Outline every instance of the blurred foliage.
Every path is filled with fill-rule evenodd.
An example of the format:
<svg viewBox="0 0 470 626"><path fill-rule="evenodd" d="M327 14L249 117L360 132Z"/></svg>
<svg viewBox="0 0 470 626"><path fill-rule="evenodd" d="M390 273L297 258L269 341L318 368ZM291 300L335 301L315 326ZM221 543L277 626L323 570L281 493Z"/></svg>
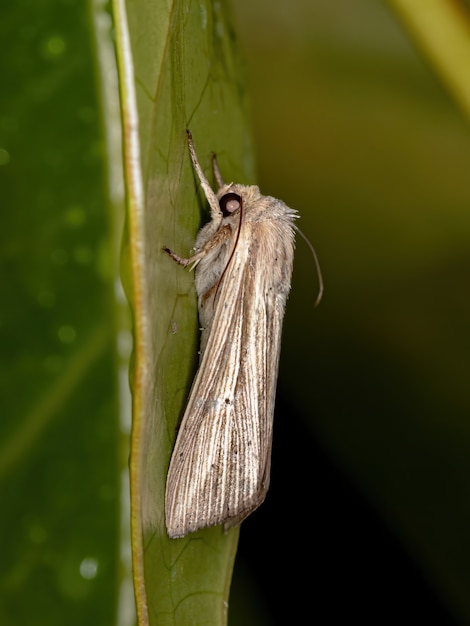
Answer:
<svg viewBox="0 0 470 626"><path fill-rule="evenodd" d="M103 182L104 174L90 25L84 2L55 0L25 1L2 4L0 9L1 69L2 82L0 116L0 187L2 191L1 263L0 462L2 552L0 582L0 623L5 626L20 624L102 624L112 622L116 604L119 474L117 470L117 434L113 338L112 268L108 221Z"/></svg>

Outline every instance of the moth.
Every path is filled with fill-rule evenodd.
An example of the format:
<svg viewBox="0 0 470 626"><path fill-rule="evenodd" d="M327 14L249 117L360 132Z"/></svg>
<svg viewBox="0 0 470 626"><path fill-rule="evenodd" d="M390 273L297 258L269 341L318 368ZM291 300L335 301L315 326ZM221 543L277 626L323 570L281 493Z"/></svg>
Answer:
<svg viewBox="0 0 470 626"><path fill-rule="evenodd" d="M184 258L165 247L167 254L181 266L194 266L201 333L200 361L172 455L166 482L166 526L169 537L176 538L209 526L223 524L225 531L241 522L264 501L269 486L274 408L284 311L290 287L293 266L296 212L274 197L262 195L258 187L224 182L213 154L212 165L218 191L213 191L198 161L191 134L186 131L192 164L210 207L211 220L197 235L192 256Z"/></svg>

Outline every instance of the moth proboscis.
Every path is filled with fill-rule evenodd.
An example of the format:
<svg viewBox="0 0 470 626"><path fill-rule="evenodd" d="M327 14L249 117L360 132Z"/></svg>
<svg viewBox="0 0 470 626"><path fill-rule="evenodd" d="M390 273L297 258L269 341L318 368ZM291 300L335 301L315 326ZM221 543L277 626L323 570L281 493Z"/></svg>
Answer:
<svg viewBox="0 0 470 626"><path fill-rule="evenodd" d="M182 266L194 266L201 332L200 362L177 437L167 476L165 508L167 532L170 537L177 538L208 526L223 524L226 531L241 522L264 501L269 486L274 408L284 311L290 287L293 266L296 211L288 207L280 200L261 194L258 187L223 182L214 154L212 164L218 190L214 193L198 161L191 135L187 130L188 145L192 163L210 207L211 219L198 233L192 257L184 258L165 247L167 254Z"/></svg>

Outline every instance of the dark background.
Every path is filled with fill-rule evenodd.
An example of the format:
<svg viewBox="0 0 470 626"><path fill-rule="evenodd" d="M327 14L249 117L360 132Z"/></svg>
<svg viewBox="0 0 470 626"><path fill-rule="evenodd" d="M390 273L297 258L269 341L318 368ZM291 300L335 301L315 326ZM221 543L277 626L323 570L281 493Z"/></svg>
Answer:
<svg viewBox="0 0 470 626"><path fill-rule="evenodd" d="M470 578L469 425L469 360L470 190L467 177L470 148L468 122L386 2L371 1L243 2L234 3L240 41L246 56L261 189L300 211L299 225L315 246L325 278L325 297L317 309L312 308L318 286L314 264L306 245L298 238L293 284L285 322L274 438L272 483L266 503L243 524L235 577L249 567L258 575L254 586L263 590L266 623L281 623L285 610L298 623L306 613L310 623L335 624L355 619L361 623L468 623Z"/></svg>

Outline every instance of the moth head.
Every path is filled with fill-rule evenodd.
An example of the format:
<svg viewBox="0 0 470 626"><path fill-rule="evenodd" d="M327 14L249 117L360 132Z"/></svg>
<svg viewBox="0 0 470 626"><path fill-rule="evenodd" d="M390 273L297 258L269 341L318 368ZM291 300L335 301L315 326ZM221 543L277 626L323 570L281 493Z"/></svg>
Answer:
<svg viewBox="0 0 470 626"><path fill-rule="evenodd" d="M219 200L219 204L223 217L228 217L236 212L242 208L242 198L239 194L232 192L228 192L221 196Z"/></svg>

